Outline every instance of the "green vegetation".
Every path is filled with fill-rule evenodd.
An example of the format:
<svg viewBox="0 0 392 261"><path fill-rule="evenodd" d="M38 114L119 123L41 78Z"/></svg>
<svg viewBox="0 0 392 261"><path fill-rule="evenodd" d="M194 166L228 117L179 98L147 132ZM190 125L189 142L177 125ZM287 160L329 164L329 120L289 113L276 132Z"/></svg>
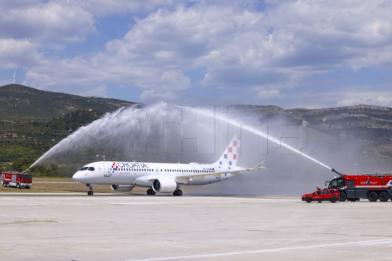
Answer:
<svg viewBox="0 0 392 261"><path fill-rule="evenodd" d="M99 118L104 114L115 110L121 107L133 105L135 103L120 100L90 97L84 97L60 93L49 92L43 91L20 85L7 85L0 87L0 171L12 169L21 171L25 170L39 157L45 152L57 143L80 127L86 125ZM37 176L69 176L78 166L60 166L53 164L49 164L45 166L38 166L29 171Z"/></svg>
<svg viewBox="0 0 392 261"><path fill-rule="evenodd" d="M47 176L54 177L68 177L70 176L76 171L77 167L70 165L64 166L66 165L47 164L43 165L35 166L28 171L37 177L49 177Z"/></svg>

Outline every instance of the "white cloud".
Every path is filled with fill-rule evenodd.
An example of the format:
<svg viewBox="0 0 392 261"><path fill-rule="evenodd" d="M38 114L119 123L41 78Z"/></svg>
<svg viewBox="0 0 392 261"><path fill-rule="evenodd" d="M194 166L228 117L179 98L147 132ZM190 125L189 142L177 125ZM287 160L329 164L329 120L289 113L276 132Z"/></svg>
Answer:
<svg viewBox="0 0 392 261"><path fill-rule="evenodd" d="M261 99L269 99L282 98L283 96L279 89L263 88L259 88L257 91L257 96Z"/></svg>
<svg viewBox="0 0 392 261"><path fill-rule="evenodd" d="M7 69L19 67L24 67L33 65L38 62L40 56L36 52L36 48L33 43L27 40L4 39L0 38L0 68Z"/></svg>
<svg viewBox="0 0 392 261"><path fill-rule="evenodd" d="M339 98L337 105L342 106L348 106L362 104L370 104L375 105L392 107L392 91L374 90L350 90L340 93Z"/></svg>
<svg viewBox="0 0 392 261"><path fill-rule="evenodd" d="M19 39L27 39L41 45L49 46L54 43L58 44L79 41L85 38L89 33L94 32L94 19L92 15L84 10L75 6L71 6L57 2L35 1L35 4L17 5L10 2L2 2L0 6L3 11L0 17L0 37Z"/></svg>
<svg viewBox="0 0 392 261"><path fill-rule="evenodd" d="M139 1L119 0L115 1L111 0L86 0L82 1L76 0L68 0L67 3L73 6L77 6L86 10L92 14L96 16L103 16L124 13L130 13L135 14L146 13L154 11L160 8L165 8L179 4L184 4L192 1L168 0L147 0Z"/></svg>
<svg viewBox="0 0 392 261"><path fill-rule="evenodd" d="M348 86L336 88L317 88L301 90L296 90L294 89L291 95L290 100L286 100L286 106L291 107L297 107L297 106L309 108L331 107L336 106L348 106L364 104L370 105L385 106L392 107L392 88L386 86L375 88L371 86L361 85L356 86ZM274 99L275 101L281 101L283 100ZM268 100L268 97L264 98Z"/></svg>
<svg viewBox="0 0 392 261"><path fill-rule="evenodd" d="M210 68L207 64L213 64L210 54L219 49L224 41L230 42L232 27L237 32L250 21L252 27L259 18L259 14L252 14L246 11L236 15L236 11L232 8L213 7L204 9L204 7L190 8L181 7L173 11L158 11L137 22L127 34L121 39L114 40L108 43L104 51L89 59L67 59L57 64L49 60L33 70L28 72L28 80L36 84L51 86L61 78L66 82L76 84L90 84L94 85L99 81L136 86L142 89L142 99L160 98L167 99L177 99L191 84L190 80L184 71L200 66ZM226 62L224 55L215 62ZM231 17L235 19L228 22L226 18ZM63 68L57 72L52 68Z"/></svg>
<svg viewBox="0 0 392 261"><path fill-rule="evenodd" d="M160 75L159 79L153 80L148 80L148 82L141 83L141 86L144 86L144 90L142 94L141 98L145 100L158 99L173 100L177 98L179 93L189 88L190 86L190 80L180 71L165 71ZM147 81L144 78L143 81Z"/></svg>
<svg viewBox="0 0 392 261"><path fill-rule="evenodd" d="M390 13L392 9L392 2L379 0L371 1L362 1L348 0L335 2L325 1L302 1L288 2L278 6L269 12L269 22L276 32L285 32L292 35L295 40L294 52L291 57L286 57L286 62L292 58L293 65L300 65L301 61L305 65L335 67L343 64L347 64L354 67L374 65L371 63L365 63L358 65L356 62L358 58L365 56L372 56L378 53L380 48L391 46L392 34L392 17Z"/></svg>
<svg viewBox="0 0 392 261"><path fill-rule="evenodd" d="M72 1L62 2L58 1L46 2L29 0L25 6L17 4L13 1L3 1L9 8L7 12L17 14L18 20L6 15L0 19L0 29L8 26L13 30L2 30L1 35L30 42L33 49L41 51L39 62L29 67L27 73L27 81L36 86L71 88L72 92L79 88L88 93L98 86L120 85L141 89L142 99L179 99L192 86L199 86L226 88L232 92L239 88L249 90L250 98L260 97L259 101L288 98L286 91L300 84L304 78L341 69L354 70L375 66L390 66L392 61L392 2L379 0L371 1L360 1L350 0L334 2L328 1L267 1L263 8L258 8L259 1L247 1L243 3L232 1L152 1ZM123 37L109 41L104 49L90 56L56 58L42 54L51 43L64 43L82 40L94 31L95 18L120 13L128 13L136 22ZM193 77L192 70L205 71L204 77ZM3 63L12 66L11 59L7 58Z"/></svg>

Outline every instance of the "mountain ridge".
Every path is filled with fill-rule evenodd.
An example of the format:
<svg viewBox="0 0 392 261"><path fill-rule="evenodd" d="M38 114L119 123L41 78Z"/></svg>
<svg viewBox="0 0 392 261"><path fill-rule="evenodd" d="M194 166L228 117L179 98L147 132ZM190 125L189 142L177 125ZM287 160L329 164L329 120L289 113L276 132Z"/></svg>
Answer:
<svg viewBox="0 0 392 261"><path fill-rule="evenodd" d="M133 106L141 106L138 103L115 99L95 97L86 97L63 93L45 91L22 85L13 84L9 84L0 87L0 170L9 168L18 169L24 169L43 153L62 139L67 136L78 128L91 122L101 117L106 113L114 111L122 107Z"/></svg>
<svg viewBox="0 0 392 261"><path fill-rule="evenodd" d="M74 111L91 109L101 113L107 112L125 106L136 105L137 103L110 98L90 97L86 97L58 92L53 92L45 91L22 85L14 84L9 84L0 87L0 110L0 119L7 120L16 118L21 120L36 119L47 120L51 118L58 117Z"/></svg>
<svg viewBox="0 0 392 261"><path fill-rule="evenodd" d="M80 127L86 125L99 118L104 114L118 109L122 107L133 106L141 107L143 104L115 99L95 97L86 97L63 93L49 92L20 85L7 85L0 88L0 170L6 168L24 169L36 159L51 147ZM236 105L224 106L246 114L254 114L262 125L280 121L291 124L300 128L306 128L317 131L326 135L332 140L338 144L350 139L356 140L364 146L360 149L362 154L390 161L392 157L392 108L388 107L361 104L361 105L313 109L301 108L295 108L287 109L273 105Z"/></svg>

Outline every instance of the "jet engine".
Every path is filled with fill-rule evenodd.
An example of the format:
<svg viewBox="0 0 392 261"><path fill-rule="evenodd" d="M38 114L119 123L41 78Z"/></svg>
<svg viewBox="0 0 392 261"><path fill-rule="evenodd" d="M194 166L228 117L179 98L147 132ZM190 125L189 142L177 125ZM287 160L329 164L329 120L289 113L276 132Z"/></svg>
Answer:
<svg viewBox="0 0 392 261"><path fill-rule="evenodd" d="M177 188L177 184L175 180L174 179L166 178L158 178L160 179L156 179L153 181L152 188L155 192L170 193L174 192Z"/></svg>
<svg viewBox="0 0 392 261"><path fill-rule="evenodd" d="M112 186L111 184L111 189L114 191L120 192L124 192L131 191L133 188L133 186L129 185L119 185L113 184Z"/></svg>

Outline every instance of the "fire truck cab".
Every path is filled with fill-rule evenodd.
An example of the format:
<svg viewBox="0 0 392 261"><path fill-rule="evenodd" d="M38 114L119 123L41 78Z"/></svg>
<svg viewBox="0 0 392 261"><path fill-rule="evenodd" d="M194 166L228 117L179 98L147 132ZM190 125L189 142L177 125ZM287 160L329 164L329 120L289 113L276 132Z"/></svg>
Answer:
<svg viewBox="0 0 392 261"><path fill-rule="evenodd" d="M352 201L358 201L361 199L367 199L372 202L379 200L385 202L392 198L392 174L385 174L381 175L377 174L365 174L361 175L342 175L339 177L335 178L328 182L328 189L338 189L340 193L339 201L345 201L347 200Z"/></svg>

